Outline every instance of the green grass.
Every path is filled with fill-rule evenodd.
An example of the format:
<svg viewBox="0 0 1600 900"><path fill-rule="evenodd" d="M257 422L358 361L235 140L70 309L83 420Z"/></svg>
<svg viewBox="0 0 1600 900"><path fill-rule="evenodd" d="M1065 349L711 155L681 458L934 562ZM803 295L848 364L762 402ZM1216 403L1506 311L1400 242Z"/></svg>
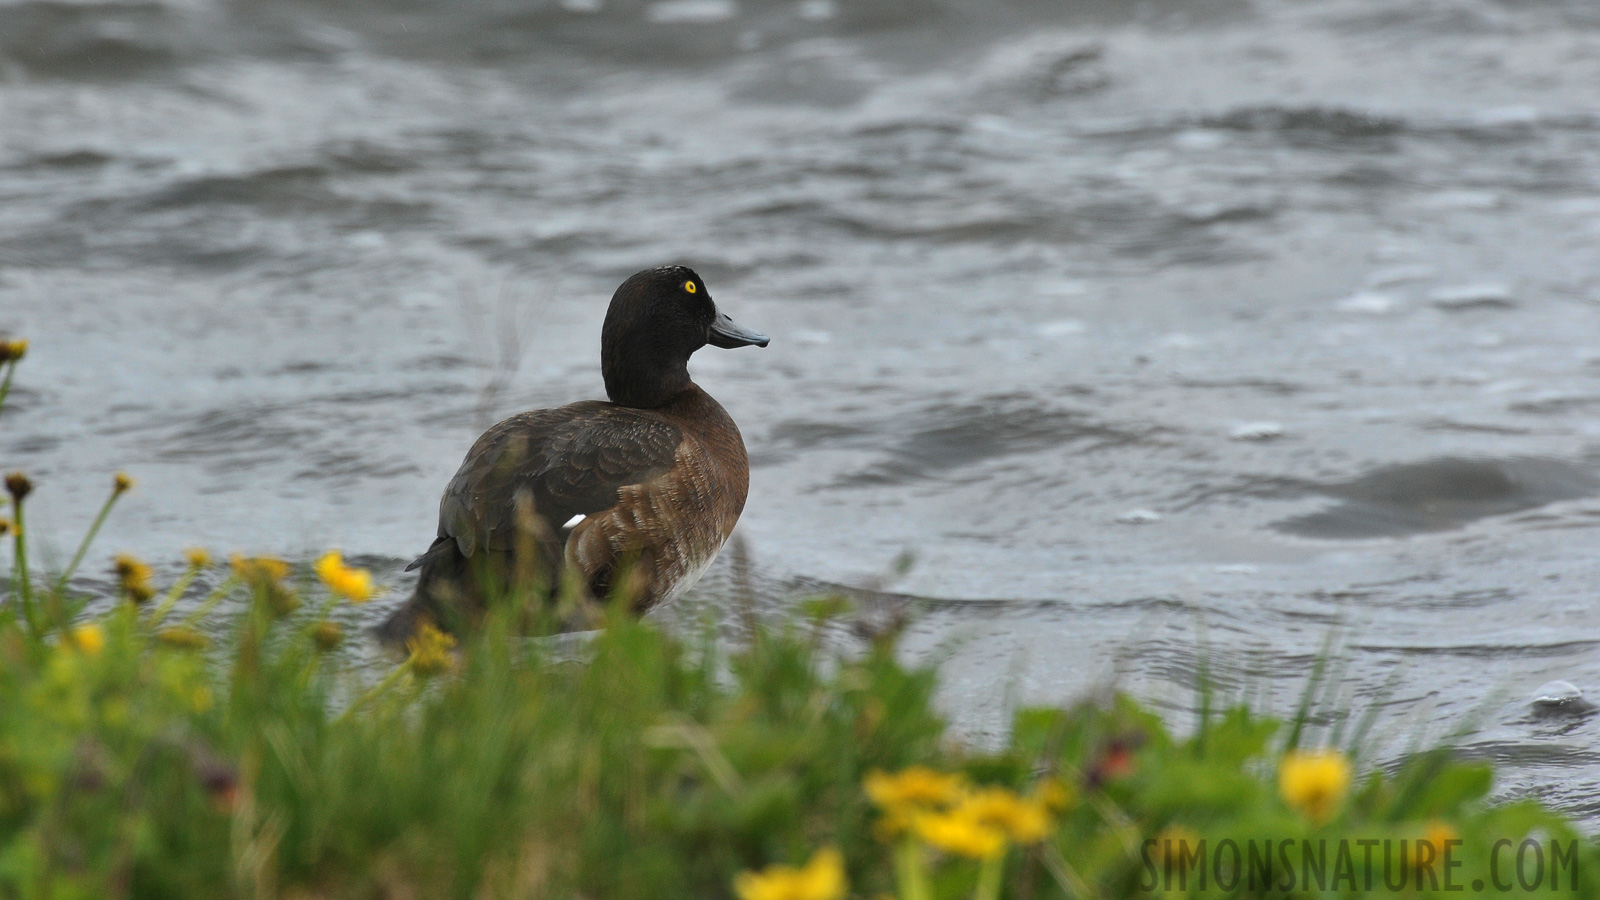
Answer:
<svg viewBox="0 0 1600 900"><path fill-rule="evenodd" d="M579 661L554 659L546 644L513 635L514 603L502 604L455 650L425 645L377 679L359 670L325 623L344 610L304 565L281 578L268 567L227 577L180 623L172 604L205 563L197 558L181 583L159 592L131 559L122 563L123 600L91 623L63 579L24 572L25 543L12 534L12 577L0 606L0 898L731 898L739 873L804 862L837 847L851 897L914 900L1146 896L1173 892L1227 896L1447 896L1444 860L1418 859L1416 840L1429 835L1427 858L1451 840L1453 884L1521 895L1515 855L1525 838L1539 841L1546 894L1600 897L1600 855L1564 818L1530 801L1490 804L1491 768L1436 749L1343 779L1360 735L1323 757L1284 757L1315 745L1311 696L1289 723L1204 698L1194 734L1176 735L1130 697L1019 712L1005 747L981 752L952 741L932 702L938 673L902 664L889 633L844 656L819 649L810 627L771 628L731 651L711 638L681 637L613 612ZM1008 831L997 856L969 860L926 826L937 817L978 829L960 816L978 787L1044 815L1043 838ZM869 774L922 766L959 775L966 785L953 799L919 805L868 797ZM837 889L771 872L768 881L743 881L749 899L837 900ZM1274 883L1249 887L1249 853L1272 844ZM847 615L839 603L809 604L815 617ZM1341 878L1340 846L1355 854L1350 881ZM1303 866L1322 846L1320 878Z"/></svg>

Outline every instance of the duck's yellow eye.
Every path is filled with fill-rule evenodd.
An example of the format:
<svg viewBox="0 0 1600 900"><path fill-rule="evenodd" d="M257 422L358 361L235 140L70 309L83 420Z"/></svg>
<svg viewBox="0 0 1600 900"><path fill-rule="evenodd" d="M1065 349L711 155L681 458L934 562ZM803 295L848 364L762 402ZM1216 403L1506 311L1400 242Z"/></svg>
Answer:
<svg viewBox="0 0 1600 900"><path fill-rule="evenodd" d="M697 287L693 281L686 281L683 286L685 291L692 294L697 292Z"/></svg>

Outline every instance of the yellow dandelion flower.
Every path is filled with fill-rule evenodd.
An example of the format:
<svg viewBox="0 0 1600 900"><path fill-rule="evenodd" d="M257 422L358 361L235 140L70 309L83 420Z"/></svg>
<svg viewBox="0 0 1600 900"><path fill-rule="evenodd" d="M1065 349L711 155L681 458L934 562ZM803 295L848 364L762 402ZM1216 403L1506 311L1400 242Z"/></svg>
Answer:
<svg viewBox="0 0 1600 900"><path fill-rule="evenodd" d="M1448 823L1437 820L1429 823L1422 836L1416 840L1413 852L1405 855L1411 859L1402 858L1403 865L1425 871L1432 871L1441 865L1446 849L1451 846L1450 842L1459 842L1459 835L1455 828Z"/></svg>
<svg viewBox="0 0 1600 900"><path fill-rule="evenodd" d="M1033 844L1043 839L1050 829L1050 814L1040 802L1020 797L1013 792L1002 788L986 788L970 794L957 809L958 813L969 817L982 825L1002 831L1013 841L1019 844Z"/></svg>
<svg viewBox="0 0 1600 900"><path fill-rule="evenodd" d="M209 568L214 562L213 557L205 548L193 547L184 551L185 560L190 568L197 569Z"/></svg>
<svg viewBox="0 0 1600 900"><path fill-rule="evenodd" d="M1330 820L1340 806L1351 783L1352 771L1348 759L1337 750L1325 749L1309 751L1290 751L1280 763L1279 781L1280 793L1286 803L1317 824Z"/></svg>
<svg viewBox="0 0 1600 900"><path fill-rule="evenodd" d="M192 628L183 626L176 626L159 630L155 636L158 641L165 645L179 649L192 650L200 650L208 646L210 640L204 634Z"/></svg>
<svg viewBox="0 0 1600 900"><path fill-rule="evenodd" d="M0 364L10 361L21 360L25 355L28 348L28 341L23 339L15 339L13 340L0 340Z"/></svg>
<svg viewBox="0 0 1600 900"><path fill-rule="evenodd" d="M135 603L145 603L154 596L154 590L150 583L153 572L146 563L129 554L119 554L114 559L114 570L119 582L119 586L123 593Z"/></svg>
<svg viewBox="0 0 1600 900"><path fill-rule="evenodd" d="M775 864L759 872L742 872L734 879L734 890L739 900L841 900L846 893L847 885L842 858L838 850L828 846L816 852L803 868Z"/></svg>
<svg viewBox="0 0 1600 900"><path fill-rule="evenodd" d="M229 559L234 575L250 585L259 600L264 601L269 609L276 615L283 616L292 613L299 605L299 600L294 590L282 583L292 570L287 562L271 557L244 557L236 553Z"/></svg>
<svg viewBox="0 0 1600 900"><path fill-rule="evenodd" d="M134 479L125 472L118 472L114 475L113 482L113 493L119 495L132 490L136 483Z"/></svg>
<svg viewBox="0 0 1600 900"><path fill-rule="evenodd" d="M245 557L239 554L235 554L230 557L230 564L235 575L248 582L278 582L287 577L292 569L287 562L271 557Z"/></svg>
<svg viewBox="0 0 1600 900"><path fill-rule="evenodd" d="M1458 831L1447 822L1435 821L1430 823L1421 840L1432 845L1438 855L1442 855L1447 842L1455 842L1460 840Z"/></svg>
<svg viewBox="0 0 1600 900"><path fill-rule="evenodd" d="M339 551L330 550L316 561L313 566L316 573L325 585L335 594L344 597L354 603L364 603L375 595L369 570L346 566Z"/></svg>
<svg viewBox="0 0 1600 900"><path fill-rule="evenodd" d="M946 853L977 859L990 859L1004 852L1007 841L1006 831L985 823L961 807L949 812L924 814L914 818L913 827L915 832L924 842Z"/></svg>
<svg viewBox="0 0 1600 900"><path fill-rule="evenodd" d="M104 647L106 640L103 628L97 624L86 624L69 629L65 634L66 639L65 643L87 656L96 656L100 654Z"/></svg>
<svg viewBox="0 0 1600 900"><path fill-rule="evenodd" d="M967 784L965 777L959 773L944 773L921 765L910 767L894 775L877 770L868 773L863 783L867 795L876 805L887 810L905 807L932 807L952 804L960 800Z"/></svg>
<svg viewBox="0 0 1600 900"><path fill-rule="evenodd" d="M336 622L324 620L317 623L312 632L313 639L318 648L324 651L330 651L338 647L343 641L343 631L341 626Z"/></svg>
<svg viewBox="0 0 1600 900"><path fill-rule="evenodd" d="M454 638L430 624L424 623L412 638L407 640L406 646L410 654L408 664L414 674L425 677L437 674L448 668L452 662L451 650L456 644Z"/></svg>

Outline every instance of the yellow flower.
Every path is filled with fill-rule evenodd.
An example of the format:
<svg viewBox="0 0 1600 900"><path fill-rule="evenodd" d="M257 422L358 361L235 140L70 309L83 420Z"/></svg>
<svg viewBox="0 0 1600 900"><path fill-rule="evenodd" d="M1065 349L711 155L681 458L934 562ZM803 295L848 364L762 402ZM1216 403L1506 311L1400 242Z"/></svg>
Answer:
<svg viewBox="0 0 1600 900"><path fill-rule="evenodd" d="M989 859L1004 853L1007 835L1003 830L983 822L963 807L950 812L922 814L914 819L913 826L916 834L929 845L947 853L977 859Z"/></svg>
<svg viewBox="0 0 1600 900"><path fill-rule="evenodd" d="M114 568L121 589L134 603L145 603L153 597L154 591L149 582L152 576L152 569L139 559L129 554L119 554L114 559Z"/></svg>
<svg viewBox="0 0 1600 900"><path fill-rule="evenodd" d="M113 482L113 493L118 495L130 491L136 484L135 480L125 472L117 472L114 477Z"/></svg>
<svg viewBox="0 0 1600 900"><path fill-rule="evenodd" d="M10 361L20 360L25 355L28 348L28 341L23 339L7 340L0 339L0 364Z"/></svg>
<svg viewBox="0 0 1600 900"><path fill-rule="evenodd" d="M959 802L967 788L966 777L959 773L946 773L918 764L891 775L880 770L869 771L862 784L870 799L883 810L883 815L874 826L875 835L881 840L892 841L911 828L915 819L924 813Z"/></svg>
<svg viewBox="0 0 1600 900"><path fill-rule="evenodd" d="M315 561L313 567L316 573L323 582L333 593L344 597L355 603L364 603L374 595L371 576L368 570L346 566L339 551L331 550Z"/></svg>
<svg viewBox="0 0 1600 900"><path fill-rule="evenodd" d="M192 569L204 569L209 567L214 563L211 555L206 549L199 547L193 547L184 551L186 562Z"/></svg>
<svg viewBox="0 0 1600 900"><path fill-rule="evenodd" d="M98 656L105 646L105 635L102 627L97 624L87 624L72 628L66 632L67 643L80 652L87 656Z"/></svg>
<svg viewBox="0 0 1600 900"><path fill-rule="evenodd" d="M285 561L269 557L244 557L235 553L230 560L234 575L247 583L253 590L257 598L264 601L269 609L276 615L283 616L291 613L300 605L295 591L282 583L292 570Z"/></svg>
<svg viewBox="0 0 1600 900"><path fill-rule="evenodd" d="M1437 820L1429 823L1421 838L1417 840L1410 860L1403 859L1403 863L1424 871L1434 870L1442 864L1443 857L1449 842L1459 841L1459 835L1455 828L1447 823ZM1430 852L1423 851L1423 845L1428 845Z"/></svg>
<svg viewBox="0 0 1600 900"><path fill-rule="evenodd" d="M966 786L966 778L959 773L943 773L924 766L913 766L893 775L877 770L868 773L864 780L864 788L870 799L877 805L888 810L905 807L927 807L953 804L960 799Z"/></svg>
<svg viewBox="0 0 1600 900"><path fill-rule="evenodd" d="M1459 841L1459 835L1455 828L1448 823L1436 820L1430 823L1421 840L1432 845L1437 855L1442 855L1447 842Z"/></svg>
<svg viewBox="0 0 1600 900"><path fill-rule="evenodd" d="M202 633L192 628L180 626L161 629L155 634L156 639L162 643L175 648L193 650L204 649L209 643L209 639Z"/></svg>
<svg viewBox="0 0 1600 900"><path fill-rule="evenodd" d="M230 564L235 575L248 582L278 582L287 577L291 567L284 561L270 557L245 557L239 554L235 554L230 557Z"/></svg>
<svg viewBox="0 0 1600 900"><path fill-rule="evenodd" d="M734 890L739 900L841 900L846 893L847 885L842 859L838 849L827 847L816 852L805 866L800 868L782 865L769 866L760 873L742 872L734 879Z"/></svg>
<svg viewBox="0 0 1600 900"><path fill-rule="evenodd" d="M444 671L452 662L451 650L457 642L449 635L444 633L431 624L423 623L414 636L407 640L406 646L410 654L408 665L414 674L425 677Z"/></svg>
<svg viewBox="0 0 1600 900"><path fill-rule="evenodd" d="M968 816L982 825L1002 831L1018 844L1033 844L1043 839L1050 827L1050 816L1042 804L1034 800L1021 798L1013 792L1002 788L985 788L970 795L958 806L956 812Z"/></svg>
<svg viewBox="0 0 1600 900"><path fill-rule="evenodd" d="M343 639L342 627L336 622L324 620L317 623L312 632L313 639L320 650L330 651L338 647Z"/></svg>
<svg viewBox="0 0 1600 900"><path fill-rule="evenodd" d="M1342 802L1351 782L1352 774L1350 763L1341 752L1331 749L1309 751L1292 751L1286 754L1280 764L1279 781L1280 793L1287 804L1318 824L1330 820Z"/></svg>
<svg viewBox="0 0 1600 900"><path fill-rule="evenodd" d="M13 523L8 519L4 518L0 518L0 536L4 536L10 534L14 528Z"/></svg>

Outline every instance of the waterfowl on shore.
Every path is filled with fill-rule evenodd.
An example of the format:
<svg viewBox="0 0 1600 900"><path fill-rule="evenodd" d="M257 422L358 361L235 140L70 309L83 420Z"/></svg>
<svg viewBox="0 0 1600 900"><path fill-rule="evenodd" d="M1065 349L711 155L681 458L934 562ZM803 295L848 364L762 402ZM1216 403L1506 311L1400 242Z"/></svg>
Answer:
<svg viewBox="0 0 1600 900"><path fill-rule="evenodd" d="M442 495L437 540L407 569L421 569L414 595L379 628L385 639L402 640L425 620L449 629L469 623L484 608L486 584L554 592L549 586L574 577L595 598L609 597L619 570L630 572L639 613L680 595L699 579L730 535L746 501L749 463L739 430L724 408L690 379L686 362L701 347L767 346L768 337L739 327L717 309L699 274L681 265L641 271L625 281L614 293L601 332L601 365L608 401L589 401L517 414L494 425L476 441Z"/></svg>

